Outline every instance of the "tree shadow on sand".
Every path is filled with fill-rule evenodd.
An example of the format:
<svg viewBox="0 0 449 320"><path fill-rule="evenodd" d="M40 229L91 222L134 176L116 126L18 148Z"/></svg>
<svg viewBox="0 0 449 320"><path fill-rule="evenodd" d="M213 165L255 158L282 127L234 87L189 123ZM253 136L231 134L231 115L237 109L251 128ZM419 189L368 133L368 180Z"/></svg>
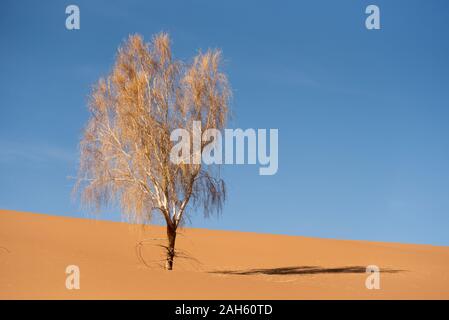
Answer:
<svg viewBox="0 0 449 320"><path fill-rule="evenodd" d="M346 266L342 267L328 268L316 266L294 266L290 267L285 267L271 268L257 269L237 270L233 270L211 271L210 273L218 274L237 275L258 275L256 274L265 275L302 275L325 274L333 274L356 273L366 273L366 267L362 266ZM379 271L382 273L394 273L401 272L404 270L395 270L393 269L383 268Z"/></svg>

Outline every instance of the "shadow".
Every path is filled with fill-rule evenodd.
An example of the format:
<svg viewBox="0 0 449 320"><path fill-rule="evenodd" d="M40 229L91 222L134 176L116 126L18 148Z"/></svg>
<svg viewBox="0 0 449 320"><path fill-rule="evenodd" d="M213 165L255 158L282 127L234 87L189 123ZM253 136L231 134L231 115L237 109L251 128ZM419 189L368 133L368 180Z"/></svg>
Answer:
<svg viewBox="0 0 449 320"><path fill-rule="evenodd" d="M333 274L356 273L366 273L366 267L362 266L348 266L332 268L326 268L315 266L294 266L290 267L285 267L271 268L259 269L237 270L232 270L212 271L208 273L235 275L255 275L259 274L264 275L302 275L325 274ZM395 270L393 269L383 268L379 270L382 273L396 273L404 270Z"/></svg>

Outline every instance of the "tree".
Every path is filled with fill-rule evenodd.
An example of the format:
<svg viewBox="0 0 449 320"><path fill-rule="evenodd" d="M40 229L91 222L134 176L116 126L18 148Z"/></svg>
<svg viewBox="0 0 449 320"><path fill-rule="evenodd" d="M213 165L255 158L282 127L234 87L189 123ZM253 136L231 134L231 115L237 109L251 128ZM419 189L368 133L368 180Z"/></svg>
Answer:
<svg viewBox="0 0 449 320"><path fill-rule="evenodd" d="M101 78L93 89L89 101L90 118L80 143L80 165L75 190L81 191L82 203L98 208L116 202L126 216L141 223L149 222L155 214L161 214L166 224L167 238L166 269L173 270L177 229L184 221L188 213L197 208L202 208L206 217L220 211L225 197L225 185L219 174L219 166L209 166L193 161L194 153L182 156L187 160L176 163L170 160L170 153L175 143L170 139L172 130L182 128L193 134L193 121L199 121L201 128L201 138L207 129L223 130L227 117L230 91L226 75L221 72L221 53L217 49L197 54L190 64L173 59L168 34L160 33L154 37L150 43L144 43L141 36L132 34L119 50L113 70L106 78ZM200 152L215 141L213 137L201 140L199 148Z"/></svg>

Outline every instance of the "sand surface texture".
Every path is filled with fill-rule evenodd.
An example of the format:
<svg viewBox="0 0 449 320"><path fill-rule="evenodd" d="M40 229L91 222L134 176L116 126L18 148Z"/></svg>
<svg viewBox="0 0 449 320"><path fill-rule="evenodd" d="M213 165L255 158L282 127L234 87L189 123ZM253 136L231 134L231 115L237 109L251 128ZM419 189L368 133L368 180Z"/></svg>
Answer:
<svg viewBox="0 0 449 320"><path fill-rule="evenodd" d="M252 233L183 228L177 238L178 256L175 260L174 271L163 271L164 247L165 241L157 239L166 237L164 228L157 226L144 227L123 223L55 216L2 210L0 214L0 299L410 299L449 299L449 247L422 245L325 239ZM365 285L367 265L377 265L380 269L380 290L368 290ZM74 264L80 268L80 290L70 290L66 289L66 267Z"/></svg>

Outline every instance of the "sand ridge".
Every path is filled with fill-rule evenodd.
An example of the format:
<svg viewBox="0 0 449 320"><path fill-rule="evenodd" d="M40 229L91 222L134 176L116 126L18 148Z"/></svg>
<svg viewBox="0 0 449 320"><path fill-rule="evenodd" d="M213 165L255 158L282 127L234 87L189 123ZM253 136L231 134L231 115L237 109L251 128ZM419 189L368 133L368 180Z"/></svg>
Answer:
<svg viewBox="0 0 449 320"><path fill-rule="evenodd" d="M177 247L179 254L175 261L175 269L171 272L163 270L164 249L158 245L164 244L165 230L159 226L140 226L124 223L38 214L5 210L0 210L0 299L7 299L449 299L449 247L424 245L326 239L229 231L183 228L177 239ZM365 286L366 266L375 264L381 268L380 290L368 290ZM67 276L65 272L68 265L77 265L80 269L80 290L68 290L65 285Z"/></svg>

